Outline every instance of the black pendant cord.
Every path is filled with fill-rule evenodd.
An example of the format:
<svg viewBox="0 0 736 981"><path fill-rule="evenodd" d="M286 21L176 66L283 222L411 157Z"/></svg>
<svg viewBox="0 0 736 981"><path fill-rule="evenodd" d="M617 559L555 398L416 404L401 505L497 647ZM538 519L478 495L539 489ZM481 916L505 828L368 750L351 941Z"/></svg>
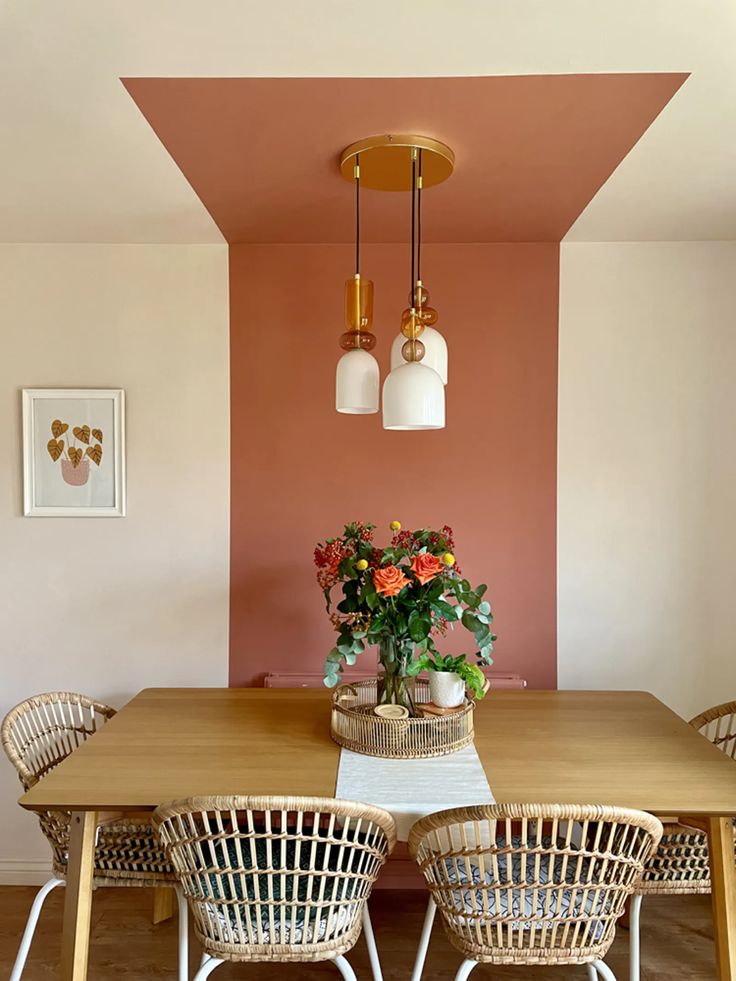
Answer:
<svg viewBox="0 0 736 981"><path fill-rule="evenodd" d="M422 150L420 147L419 151L418 174L417 211L417 281L421 283L421 254L422 232Z"/></svg>
<svg viewBox="0 0 736 981"><path fill-rule="evenodd" d="M360 177L359 154L356 154L355 165L356 204L356 238L355 261L355 274L359 277L360 269Z"/></svg>
<svg viewBox="0 0 736 981"><path fill-rule="evenodd" d="M414 299L415 287L415 243L416 189L416 151L412 149L412 187L411 210L411 272L410 301L410 305L413 309L415 305Z"/></svg>

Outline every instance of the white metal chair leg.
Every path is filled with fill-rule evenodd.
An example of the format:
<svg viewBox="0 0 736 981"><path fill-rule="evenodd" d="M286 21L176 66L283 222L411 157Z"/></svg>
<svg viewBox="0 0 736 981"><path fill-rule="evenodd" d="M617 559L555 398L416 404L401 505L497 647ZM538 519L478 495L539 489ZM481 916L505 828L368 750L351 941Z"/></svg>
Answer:
<svg viewBox="0 0 736 981"><path fill-rule="evenodd" d="M430 896L428 903L412 974L411 981L420 981L425 962L436 912L436 905L432 897Z"/></svg>
<svg viewBox="0 0 736 981"><path fill-rule="evenodd" d="M640 977L640 914L643 897L640 895L635 895L632 900L630 911L629 933L630 943L630 981L639 981Z"/></svg>
<svg viewBox="0 0 736 981"><path fill-rule="evenodd" d="M383 981L381 966L371 921L367 901L364 905L362 917L363 927L372 973L374 981Z"/></svg>
<svg viewBox="0 0 736 981"><path fill-rule="evenodd" d="M590 963L587 965L589 977L589 981L599 981L599 976L597 971L593 963Z"/></svg>
<svg viewBox="0 0 736 981"><path fill-rule="evenodd" d="M466 959L461 965L455 977L455 981L465 981L468 977L472 970L476 967L478 962L474 960Z"/></svg>
<svg viewBox="0 0 736 981"><path fill-rule="evenodd" d="M352 968L344 956L341 955L336 957L334 962L343 977L347 981L358 981Z"/></svg>
<svg viewBox="0 0 736 981"><path fill-rule="evenodd" d="M58 886L64 884L64 879L53 877L42 886L34 899L29 915L15 962L8 981L20 981L30 948L37 923L44 903L48 895Z"/></svg>
<svg viewBox="0 0 736 981"><path fill-rule="evenodd" d="M188 963L188 909L183 890L178 884L175 888L178 906L178 981L188 981L189 974Z"/></svg>
<svg viewBox="0 0 736 981"><path fill-rule="evenodd" d="M596 960L593 965L597 972L603 979L603 981L616 981L615 975L609 967L601 960Z"/></svg>
<svg viewBox="0 0 736 981"><path fill-rule="evenodd" d="M212 956L203 955L203 960L195 976L194 981L204 981L219 965L223 963L223 959Z"/></svg>

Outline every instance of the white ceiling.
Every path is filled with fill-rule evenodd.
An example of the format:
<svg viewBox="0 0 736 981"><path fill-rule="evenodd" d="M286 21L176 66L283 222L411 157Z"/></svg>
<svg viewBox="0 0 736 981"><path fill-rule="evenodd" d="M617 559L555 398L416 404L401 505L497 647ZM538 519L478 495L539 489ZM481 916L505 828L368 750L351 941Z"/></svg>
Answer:
<svg viewBox="0 0 736 981"><path fill-rule="evenodd" d="M0 0L0 240L8 242L221 242L223 237L120 83L122 76L395 76L524 74L633 71L690 71L692 76L573 226L567 240L736 239L736 3L732 0L385 0L209 0L62 0Z"/></svg>

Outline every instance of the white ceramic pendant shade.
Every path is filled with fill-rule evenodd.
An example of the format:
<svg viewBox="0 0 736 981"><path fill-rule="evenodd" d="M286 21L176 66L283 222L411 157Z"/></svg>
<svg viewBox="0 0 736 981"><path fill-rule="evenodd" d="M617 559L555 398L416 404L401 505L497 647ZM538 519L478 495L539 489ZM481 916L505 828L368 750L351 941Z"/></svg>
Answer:
<svg viewBox="0 0 736 981"><path fill-rule="evenodd" d="M375 358L367 351L357 349L345 352L339 360L336 373L336 408L338 412L348 414L369 414L378 412L380 377L379 367Z"/></svg>
<svg viewBox="0 0 736 981"><path fill-rule="evenodd" d="M445 386L448 380L448 348L444 337L437 329L427 325L420 336L425 349L424 356L421 363L435 370L440 376ZM393 370L405 363L402 353L402 347L407 339L404 335L398 334L394 339L391 350L391 369Z"/></svg>
<svg viewBox="0 0 736 981"><path fill-rule="evenodd" d="M403 362L400 366L391 371L383 385L383 428L389 430L428 430L445 428L445 394L442 379L436 371L421 362Z"/></svg>

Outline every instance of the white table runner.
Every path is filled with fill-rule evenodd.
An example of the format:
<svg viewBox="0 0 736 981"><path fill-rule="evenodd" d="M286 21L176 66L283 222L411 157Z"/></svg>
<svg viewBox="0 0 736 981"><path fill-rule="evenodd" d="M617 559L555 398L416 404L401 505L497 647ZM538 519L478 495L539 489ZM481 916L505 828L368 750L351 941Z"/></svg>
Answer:
<svg viewBox="0 0 736 981"><path fill-rule="evenodd" d="M420 817L447 808L477 804L496 803L474 745L470 745L459 751L446 756L413 760L397 760L362 755L346 749L341 749L336 792L338 798L363 801L383 808L392 814L396 822L398 840L407 841L410 828Z"/></svg>

